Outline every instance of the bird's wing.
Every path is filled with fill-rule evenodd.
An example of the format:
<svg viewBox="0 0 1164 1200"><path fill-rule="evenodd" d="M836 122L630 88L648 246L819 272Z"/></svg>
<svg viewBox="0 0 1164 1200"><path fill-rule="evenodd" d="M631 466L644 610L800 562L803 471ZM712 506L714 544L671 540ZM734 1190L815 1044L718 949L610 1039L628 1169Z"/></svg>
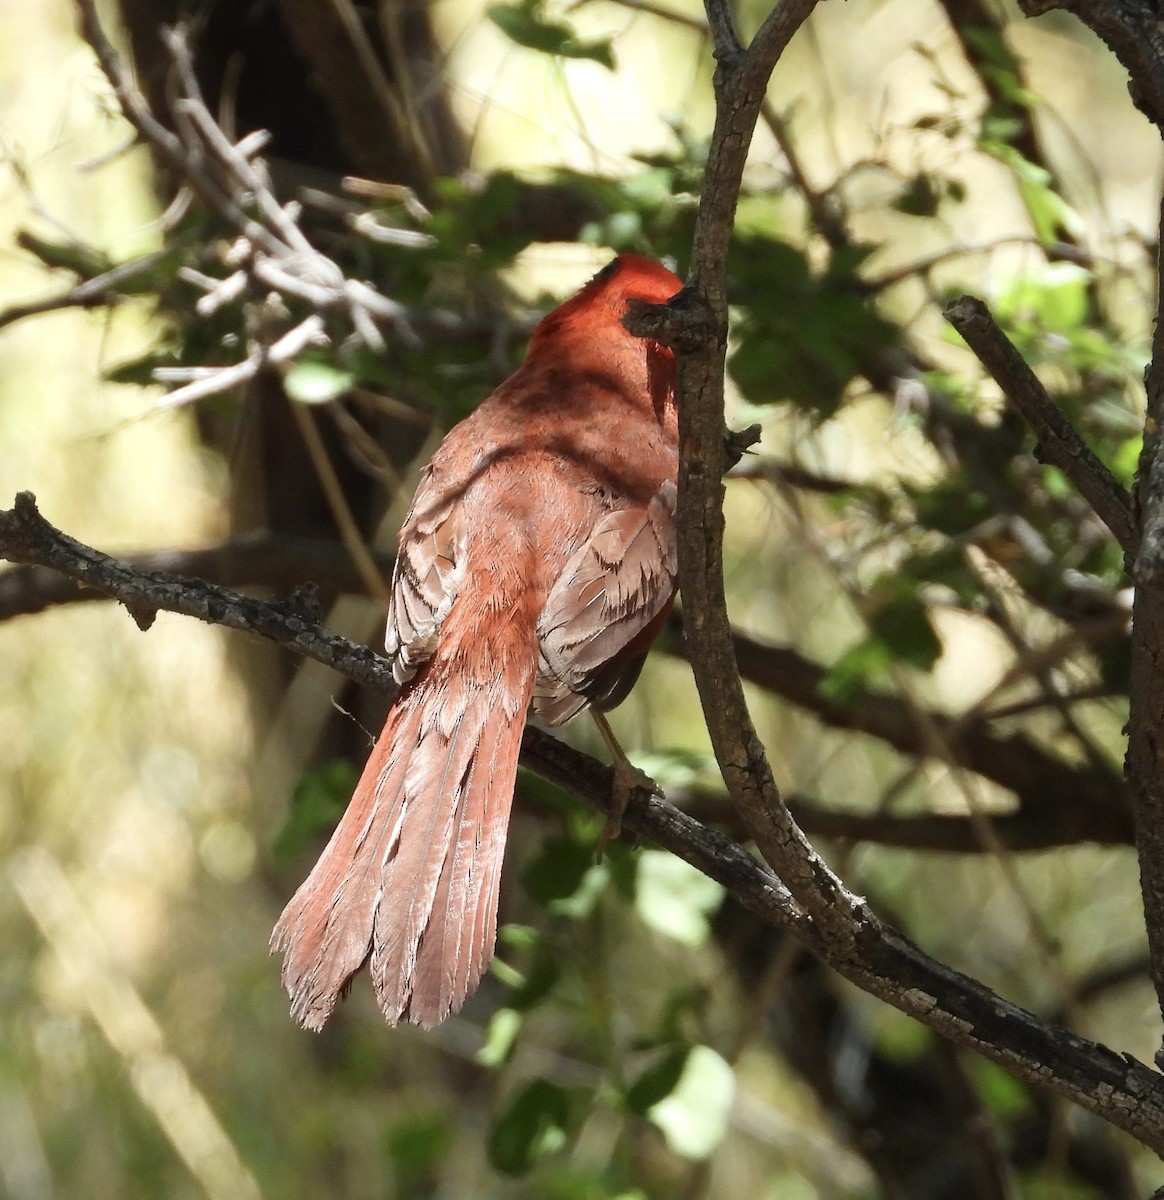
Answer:
<svg viewBox="0 0 1164 1200"><path fill-rule="evenodd" d="M430 466L423 474L411 510L401 530L388 612L385 645L398 684L410 680L433 652L438 631L456 597L465 570L465 532L459 491L441 486L440 474Z"/></svg>
<svg viewBox="0 0 1164 1200"><path fill-rule="evenodd" d="M621 698L637 674L641 659L666 615L676 590L677 562L674 524L676 485L666 480L647 505L618 509L605 513L566 564L552 588L538 622L539 677L534 696L534 710L553 725L568 719L590 700L606 708Z"/></svg>

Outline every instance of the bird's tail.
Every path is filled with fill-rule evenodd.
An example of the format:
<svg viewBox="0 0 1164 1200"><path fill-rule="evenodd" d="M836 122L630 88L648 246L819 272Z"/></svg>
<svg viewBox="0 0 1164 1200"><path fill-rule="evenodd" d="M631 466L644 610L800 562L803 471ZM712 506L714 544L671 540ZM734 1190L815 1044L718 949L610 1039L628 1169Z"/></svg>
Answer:
<svg viewBox="0 0 1164 1200"><path fill-rule="evenodd" d="M494 954L499 882L525 714L533 684L534 655L500 656L501 668L482 678L480 653L472 664L439 651L399 697L370 756L347 809L315 867L284 910L272 934L271 947L284 953L282 980L292 1000L292 1015L308 1029L321 1029L356 972L367 961L379 1003L389 1022L410 1021L430 1028L458 1009L474 990Z"/></svg>

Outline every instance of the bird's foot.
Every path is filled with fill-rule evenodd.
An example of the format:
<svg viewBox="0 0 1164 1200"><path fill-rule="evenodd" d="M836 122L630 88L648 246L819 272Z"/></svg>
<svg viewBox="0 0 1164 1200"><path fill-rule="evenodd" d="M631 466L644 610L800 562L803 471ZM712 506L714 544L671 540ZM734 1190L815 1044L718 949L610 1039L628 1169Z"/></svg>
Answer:
<svg viewBox="0 0 1164 1200"><path fill-rule="evenodd" d="M596 856L600 861L607 841L620 837L622 826L622 819L636 792L642 791L654 796L663 796L662 788L653 778L621 755L616 756L612 768L611 807L596 849Z"/></svg>

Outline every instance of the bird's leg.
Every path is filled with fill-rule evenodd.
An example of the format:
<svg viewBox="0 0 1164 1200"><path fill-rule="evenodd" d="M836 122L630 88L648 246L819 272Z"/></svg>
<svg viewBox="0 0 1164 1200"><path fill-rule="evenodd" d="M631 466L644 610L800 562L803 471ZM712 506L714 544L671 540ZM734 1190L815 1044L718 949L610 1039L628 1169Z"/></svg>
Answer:
<svg viewBox="0 0 1164 1200"><path fill-rule="evenodd" d="M602 710L591 704L589 711L612 757L612 809L608 815L597 849L599 859L607 841L620 835L622 818L635 791L642 789L652 794L662 796L662 790L656 781L631 763L616 738Z"/></svg>

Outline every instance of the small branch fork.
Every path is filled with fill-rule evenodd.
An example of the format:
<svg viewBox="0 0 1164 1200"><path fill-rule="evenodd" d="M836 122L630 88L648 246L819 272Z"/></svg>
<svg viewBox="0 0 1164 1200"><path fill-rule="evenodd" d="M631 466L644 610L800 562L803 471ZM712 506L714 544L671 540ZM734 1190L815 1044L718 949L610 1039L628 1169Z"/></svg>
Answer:
<svg viewBox="0 0 1164 1200"><path fill-rule="evenodd" d="M359 336L371 349L382 350L385 343L376 323L394 326L400 336L416 341L404 309L365 283L346 278L339 265L312 246L298 225L299 207L294 203L281 206L271 191L262 163L254 161L268 140L263 133L249 135L233 145L210 114L197 81L183 30L165 30L163 40L172 62L176 97L172 103L175 132L157 120L101 26L94 0L79 0L82 34L93 48L127 119L154 151L236 237L223 259L232 272L220 280L186 269L182 277L205 292L196 309L205 317L249 291L267 292L311 306L312 313L290 329L271 337L264 321L251 333L247 356L238 363L224 368L193 368L181 375L171 370L160 382L183 384L168 393L162 406L172 407L231 390L253 379L265 366L286 364L310 344L328 341L320 312L342 310Z"/></svg>

